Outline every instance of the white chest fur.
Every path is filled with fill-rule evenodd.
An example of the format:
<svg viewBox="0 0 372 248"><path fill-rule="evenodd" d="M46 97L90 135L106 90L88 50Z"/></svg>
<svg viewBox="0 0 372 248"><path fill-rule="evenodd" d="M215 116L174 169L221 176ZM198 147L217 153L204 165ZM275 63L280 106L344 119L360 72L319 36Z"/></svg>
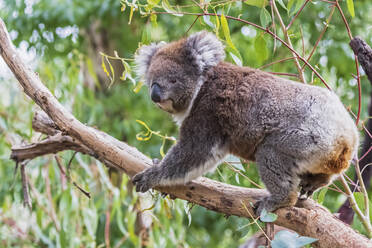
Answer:
<svg viewBox="0 0 372 248"><path fill-rule="evenodd" d="M179 127L180 126L181 126L183 122L189 115L192 107L197 96L199 92L201 87L203 84L205 80L204 77L200 77L198 80L197 84L192 97L188 106L186 110L182 112L174 114L172 114L173 119Z"/></svg>

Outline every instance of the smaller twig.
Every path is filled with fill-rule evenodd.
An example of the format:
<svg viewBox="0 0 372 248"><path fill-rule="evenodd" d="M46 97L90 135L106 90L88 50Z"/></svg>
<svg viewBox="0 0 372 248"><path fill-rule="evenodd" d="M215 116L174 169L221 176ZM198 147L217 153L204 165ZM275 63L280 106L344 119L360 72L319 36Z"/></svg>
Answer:
<svg viewBox="0 0 372 248"><path fill-rule="evenodd" d="M325 2L332 4L336 4L336 2L335 1L325 0L320 0L318 1Z"/></svg>
<svg viewBox="0 0 372 248"><path fill-rule="evenodd" d="M351 41L353 38L349 25L343 12L339 4L338 0L335 0L335 4L341 15L343 21L346 27L348 35Z"/></svg>
<svg viewBox="0 0 372 248"><path fill-rule="evenodd" d="M347 175L346 174L344 175L349 182L349 184L353 186L354 188L356 186L355 182Z"/></svg>
<svg viewBox="0 0 372 248"><path fill-rule="evenodd" d="M30 199L29 190L28 180L27 176L25 172L25 167L27 164L27 162L22 162L20 166L21 175L22 181L22 185L24 201L24 205L25 207L27 206L31 211L32 207L32 203Z"/></svg>
<svg viewBox="0 0 372 248"><path fill-rule="evenodd" d="M372 146L367 150L368 151L364 153L360 159L359 157L359 162L365 158L370 152L372 150Z"/></svg>
<svg viewBox="0 0 372 248"><path fill-rule="evenodd" d="M76 182L72 182L75 187L77 188L85 195L90 199L91 197L90 192L87 191L80 187Z"/></svg>
<svg viewBox="0 0 372 248"><path fill-rule="evenodd" d="M331 187L331 185L327 186L327 187L329 190L343 194L346 196L347 195L334 184L331 184L336 188Z"/></svg>
<svg viewBox="0 0 372 248"><path fill-rule="evenodd" d="M292 73L275 72L268 72L268 73L276 75L289 76L289 77L300 78L300 76L298 74Z"/></svg>
<svg viewBox="0 0 372 248"><path fill-rule="evenodd" d="M60 175L62 188L64 191L66 188L66 181L68 180L67 177L67 176L63 168L61 159L60 158L57 154L55 155L54 156L54 157L56 161L58 167L60 171Z"/></svg>
<svg viewBox="0 0 372 248"><path fill-rule="evenodd" d="M68 163L66 169L67 167L67 177L70 178L71 178L70 175L70 171L72 162L75 157L77 153L77 151L75 151L71 157Z"/></svg>
<svg viewBox="0 0 372 248"><path fill-rule="evenodd" d="M272 3L270 1L271 11L271 17L273 21L272 22L272 28L274 32L275 37L276 35L276 24L274 20L275 20L275 18L274 11L272 7ZM275 54L276 48L276 41L277 41L274 36L274 43L273 50L273 54Z"/></svg>
<svg viewBox="0 0 372 248"><path fill-rule="evenodd" d="M291 40L288 34L288 30L287 30L285 25L279 12L279 11L276 6L275 1L271 1L271 5L274 10L275 14L276 12L276 17L278 18L281 28L290 50L294 50ZM297 54L292 51L293 57L295 57L294 61L297 69L298 71L299 78L302 82L306 84L306 80L303 69L302 69L297 56L296 56Z"/></svg>
<svg viewBox="0 0 372 248"><path fill-rule="evenodd" d="M303 31L302 27L300 26L301 41L302 47L302 55L304 58L305 54L305 45Z"/></svg>
<svg viewBox="0 0 372 248"><path fill-rule="evenodd" d="M319 44L319 43L323 37L328 27L334 13L336 6L337 5L334 5L325 23L325 25L315 44L308 57L306 60L308 61L306 62L310 62L310 60ZM306 65L305 63L302 67L302 70Z"/></svg>
<svg viewBox="0 0 372 248"><path fill-rule="evenodd" d="M186 36L188 33L194 25L199 18L201 16L197 16L193 22L190 26L185 33Z"/></svg>
<svg viewBox="0 0 372 248"><path fill-rule="evenodd" d="M85 190L74 181L71 178L70 173L66 174L65 170L63 169L62 162L61 162L59 157L56 154L55 158L58 166L61 172L62 183L67 177L67 181L72 183L78 190L90 199L91 197L90 192L89 192ZM73 156L71 158L69 162L69 164L70 164L72 160L76 153L76 151Z"/></svg>
<svg viewBox="0 0 372 248"><path fill-rule="evenodd" d="M306 0L304 4L302 5L300 9L292 19L288 25L287 24L286 30L290 30L289 29L292 25L295 20L302 11L307 4L310 0Z"/></svg>
<svg viewBox="0 0 372 248"><path fill-rule="evenodd" d="M368 166L371 166L372 164L372 163L367 163L369 164L365 164L361 171L362 176L364 171Z"/></svg>
<svg viewBox="0 0 372 248"><path fill-rule="evenodd" d="M360 78L359 65L357 55L354 51L354 55L356 70L357 77L358 95L358 109L356 121L356 125L358 125L360 117L361 109L361 83ZM335 0L336 7L337 7L347 30L348 35L351 41L353 40L353 37L351 32L350 27L342 10L339 4L338 0Z"/></svg>
<svg viewBox="0 0 372 248"><path fill-rule="evenodd" d="M369 220L369 216L367 219L364 215L357 204L354 196L352 192L343 175L340 175L340 180L342 183L348 197L350 204L354 211L358 216L360 221L361 221L367 232L369 237L371 237L372 235L372 228L371 224Z"/></svg>
<svg viewBox="0 0 372 248"><path fill-rule="evenodd" d="M229 167L231 170L237 173L248 180L248 181L254 185L258 188L264 188L258 184L251 179L247 176L244 174L239 170L233 167L230 162L226 162L225 160L225 162Z"/></svg>
<svg viewBox="0 0 372 248"><path fill-rule="evenodd" d="M249 215L251 219L252 219L262 232L267 239L268 240L271 242L271 240L266 233L258 223L257 221L260 217L259 216L256 218L254 218L253 214L250 212L245 203L241 200L241 203L246 211Z"/></svg>
<svg viewBox="0 0 372 248"><path fill-rule="evenodd" d="M257 69L262 69L278 63L284 62L295 58L296 57L288 57L290 58L286 58L278 60L277 60L273 62L263 65Z"/></svg>
<svg viewBox="0 0 372 248"><path fill-rule="evenodd" d="M358 161L356 161L355 166L355 171L360 185L361 191L363 195L364 199L364 203L365 213L364 213L366 220L367 218L368 223L370 223L369 206L368 192L367 191L365 186L364 181L362 177ZM371 228L372 230L372 227ZM371 233L370 234L371 236Z"/></svg>

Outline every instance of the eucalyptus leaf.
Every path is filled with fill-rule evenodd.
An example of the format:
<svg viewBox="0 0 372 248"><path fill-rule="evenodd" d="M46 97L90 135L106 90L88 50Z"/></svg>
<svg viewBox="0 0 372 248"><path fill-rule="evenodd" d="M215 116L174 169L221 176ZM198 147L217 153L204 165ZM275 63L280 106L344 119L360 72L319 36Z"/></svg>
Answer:
<svg viewBox="0 0 372 248"><path fill-rule="evenodd" d="M260 19L261 25L264 27L266 27L272 22L270 13L265 9L267 8L262 8L260 12Z"/></svg>
<svg viewBox="0 0 372 248"><path fill-rule="evenodd" d="M275 222L277 218L277 215L273 213L269 212L268 213L266 209L261 210L260 219L263 223L264 222L268 223Z"/></svg>
<svg viewBox="0 0 372 248"><path fill-rule="evenodd" d="M346 0L348 10L351 16L353 17L355 16L354 5L353 0Z"/></svg>
<svg viewBox="0 0 372 248"><path fill-rule="evenodd" d="M267 5L267 0L245 0L244 3L250 5L255 6L261 8L262 8Z"/></svg>

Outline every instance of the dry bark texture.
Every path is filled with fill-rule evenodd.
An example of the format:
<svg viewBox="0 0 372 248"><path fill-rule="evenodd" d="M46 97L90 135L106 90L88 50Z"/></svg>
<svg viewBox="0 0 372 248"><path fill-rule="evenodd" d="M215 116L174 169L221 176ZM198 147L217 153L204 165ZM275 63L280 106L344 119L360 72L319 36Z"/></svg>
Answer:
<svg viewBox="0 0 372 248"><path fill-rule="evenodd" d="M48 115L52 121L47 121L56 127L55 135L67 136L66 140L73 143L69 149L76 148L76 145L81 145L81 149L88 149L84 151L110 166L114 166L124 171L127 175L132 176L151 165L151 160L136 149L102 132L83 124L64 108L42 83L36 74L27 67L17 54L10 40L4 23L0 18L0 53L4 60L16 77L27 95L41 107ZM281 209L277 210L278 218L275 224L282 226L295 231L302 235L313 237L320 240L313 246L322 247L372 247L372 242L336 218L328 211L311 200L301 201L301 206ZM211 210L228 215L233 215L250 218L253 211L250 204L266 194L266 190L237 187L218 182L205 178L201 178L184 186L170 187L160 187L156 189L177 198L183 199Z"/></svg>

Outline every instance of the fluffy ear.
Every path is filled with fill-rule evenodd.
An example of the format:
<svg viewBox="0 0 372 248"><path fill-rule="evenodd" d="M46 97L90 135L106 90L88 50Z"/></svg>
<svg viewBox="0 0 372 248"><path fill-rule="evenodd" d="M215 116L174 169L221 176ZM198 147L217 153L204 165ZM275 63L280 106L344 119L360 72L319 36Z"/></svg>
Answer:
<svg viewBox="0 0 372 248"><path fill-rule="evenodd" d="M225 58L224 46L223 45L214 34L205 31L201 31L192 35L187 38L185 47L187 54L193 62L199 68L200 72L202 72L207 69L216 65Z"/></svg>
<svg viewBox="0 0 372 248"><path fill-rule="evenodd" d="M166 44L165 42L161 42L159 43L152 43L149 45L145 45L140 47L136 55L135 56L135 62L136 66L135 69L138 77L144 77L146 74L150 65L151 61L152 58L159 49L160 48Z"/></svg>

